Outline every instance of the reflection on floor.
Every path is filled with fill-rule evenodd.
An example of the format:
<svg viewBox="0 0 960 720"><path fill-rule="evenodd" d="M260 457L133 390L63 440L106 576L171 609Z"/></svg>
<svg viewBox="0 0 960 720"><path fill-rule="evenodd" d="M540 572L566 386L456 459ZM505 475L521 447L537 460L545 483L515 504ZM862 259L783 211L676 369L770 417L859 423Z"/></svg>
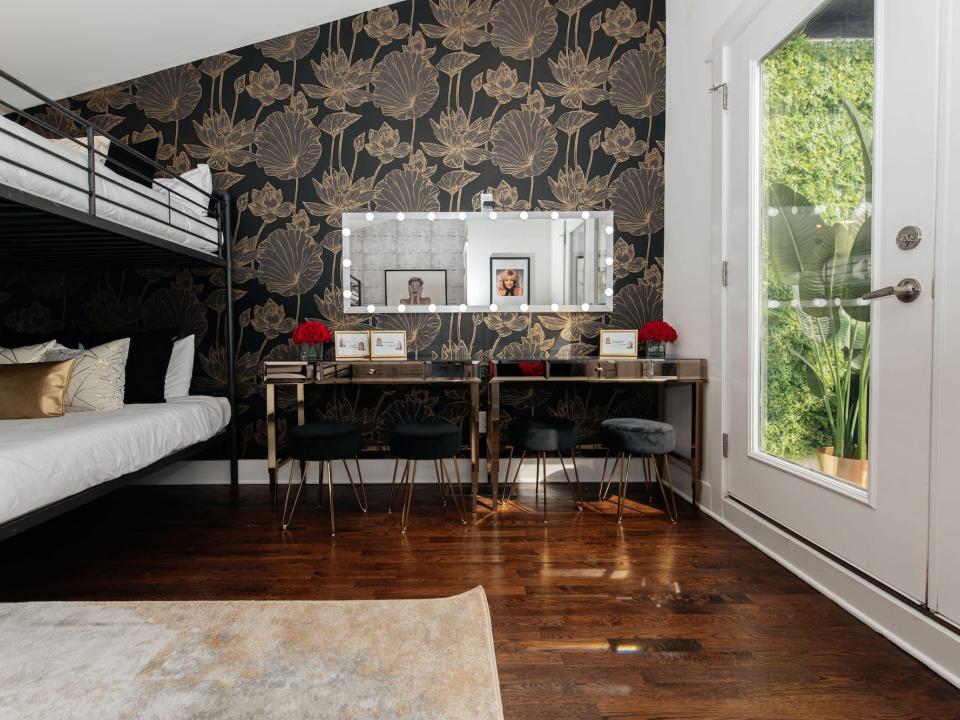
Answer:
<svg viewBox="0 0 960 720"><path fill-rule="evenodd" d="M506 718L847 718L960 717L960 692L823 596L715 522L682 506L679 524L672 526L659 505L642 505L640 486L632 486L622 529L615 527L615 503L590 503L577 513L565 486L551 485L546 527L530 486L496 518L483 515L477 524L461 528L452 505L442 508L434 485L418 486L407 536L399 534L399 514L385 515L386 487L370 488L370 513L358 513L348 487L337 487L337 537L329 538L326 510L317 511L315 483L290 532L280 532L279 515L269 513L265 487L243 486L239 503L231 504L228 490L220 487L135 487L126 489L0 545L1 601L68 599L334 599L439 597L483 585L490 601ZM595 485L584 492L588 500L597 496Z"/></svg>

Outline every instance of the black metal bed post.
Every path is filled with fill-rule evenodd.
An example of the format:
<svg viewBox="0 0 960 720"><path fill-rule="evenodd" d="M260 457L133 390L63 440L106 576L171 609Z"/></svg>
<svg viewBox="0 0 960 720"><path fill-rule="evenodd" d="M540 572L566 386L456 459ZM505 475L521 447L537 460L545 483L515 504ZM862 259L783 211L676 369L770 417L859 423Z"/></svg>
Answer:
<svg viewBox="0 0 960 720"><path fill-rule="evenodd" d="M233 291L232 245L231 194L225 191L220 193L219 213L222 238L222 256L225 262L225 280L227 331L226 335L228 347L227 351L228 395L231 408L231 417L229 429L231 491L234 497L238 497L239 487L238 464L238 440L236 402L236 375L235 358L236 354L235 319Z"/></svg>

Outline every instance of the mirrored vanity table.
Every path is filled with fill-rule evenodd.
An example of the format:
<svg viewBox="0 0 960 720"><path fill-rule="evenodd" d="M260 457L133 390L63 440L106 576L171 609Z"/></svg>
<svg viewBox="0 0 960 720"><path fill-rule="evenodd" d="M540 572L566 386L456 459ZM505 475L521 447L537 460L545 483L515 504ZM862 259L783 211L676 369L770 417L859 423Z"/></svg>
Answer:
<svg viewBox="0 0 960 720"><path fill-rule="evenodd" d="M687 384L691 389L693 405L691 435L691 469L693 506L697 506L701 481L704 415L703 410L704 385L707 381L707 363L705 359L689 359L671 358L661 359L592 357L562 360L556 359L539 359L499 361L492 362L489 384L487 425L488 469L492 498L498 497L498 491L502 422L501 390L507 385L522 383L583 383L625 385L654 385L660 390L658 401L659 412L662 417L665 404L664 394L667 387ZM580 449L597 448L601 446L579 445Z"/></svg>
<svg viewBox="0 0 960 720"><path fill-rule="evenodd" d="M282 361L266 362L263 369L266 392L267 442L267 456L272 510L277 510L278 470L291 459L279 457L277 442L277 387L295 387L297 426L305 423L305 391L307 386L375 385L469 385L471 408L468 421L468 443L470 450L472 495L476 503L479 478L479 457L480 369L478 361L435 361L402 360L398 361ZM373 447L378 450L385 449L378 446Z"/></svg>

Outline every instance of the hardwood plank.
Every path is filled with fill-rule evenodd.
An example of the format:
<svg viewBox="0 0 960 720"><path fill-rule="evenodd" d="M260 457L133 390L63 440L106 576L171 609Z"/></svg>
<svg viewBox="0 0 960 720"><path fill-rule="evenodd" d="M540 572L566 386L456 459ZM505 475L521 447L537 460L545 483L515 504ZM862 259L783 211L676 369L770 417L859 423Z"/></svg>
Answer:
<svg viewBox="0 0 960 720"><path fill-rule="evenodd" d="M371 512L359 513L348 488L336 488L338 536L329 537L327 506L318 509L313 485L290 533L282 533L277 515L270 514L266 487L243 486L239 502L231 503L226 487L129 487L0 545L0 601L89 599L363 599L432 597L456 594L482 583L490 601L506 718L916 718L960 718L960 692L823 596L715 522L682 506L681 522L672 527L659 509L631 503L621 530L612 522L610 508L591 505L582 514L573 509L565 487L550 486L549 525L542 525L537 505L529 489L500 517L461 527L451 504L442 509L434 486L417 487L408 535L399 534L399 513L385 514L386 487L369 488Z"/></svg>

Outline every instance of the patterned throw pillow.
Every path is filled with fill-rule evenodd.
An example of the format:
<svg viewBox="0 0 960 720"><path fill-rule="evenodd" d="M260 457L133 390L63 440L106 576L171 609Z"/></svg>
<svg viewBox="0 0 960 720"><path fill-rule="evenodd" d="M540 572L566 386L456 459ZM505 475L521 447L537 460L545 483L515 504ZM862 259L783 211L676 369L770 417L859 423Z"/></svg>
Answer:
<svg viewBox="0 0 960 720"><path fill-rule="evenodd" d="M43 360L46 353L54 349L56 345L56 340L51 340L45 343L38 344L14 348L8 348L0 347L0 365L39 362Z"/></svg>
<svg viewBox="0 0 960 720"><path fill-rule="evenodd" d="M65 399L65 412L72 412L94 410L110 410L122 408L125 388L125 366L129 349L129 338L122 338L88 349L75 350L69 349L49 350L43 358L47 361L76 359L73 375L70 380Z"/></svg>

